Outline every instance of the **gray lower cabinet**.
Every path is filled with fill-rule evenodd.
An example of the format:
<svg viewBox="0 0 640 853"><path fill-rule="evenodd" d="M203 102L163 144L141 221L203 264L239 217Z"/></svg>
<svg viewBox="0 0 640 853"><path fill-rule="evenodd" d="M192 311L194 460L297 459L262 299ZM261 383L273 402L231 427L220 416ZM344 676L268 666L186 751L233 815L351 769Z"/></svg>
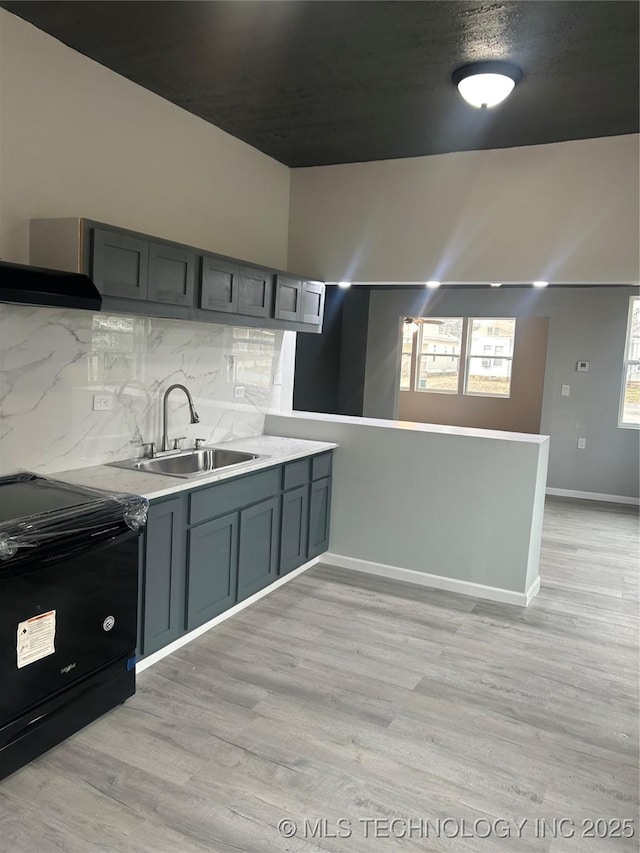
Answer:
<svg viewBox="0 0 640 853"><path fill-rule="evenodd" d="M328 550L329 538L331 495L332 479L328 477L312 482L310 490L309 535L308 558L311 559Z"/></svg>
<svg viewBox="0 0 640 853"><path fill-rule="evenodd" d="M140 592L143 602L140 625L140 653L149 655L181 636L184 632L186 552L186 497L181 495L177 497L151 504L144 536L142 583Z"/></svg>
<svg viewBox="0 0 640 853"><path fill-rule="evenodd" d="M305 483L297 488L292 489L283 493L282 503L280 553L279 568L279 574L284 575L306 562L308 545L309 486Z"/></svg>
<svg viewBox="0 0 640 853"><path fill-rule="evenodd" d="M173 497L152 501L140 551L139 656L149 655L217 616L327 549L329 536L332 455L328 452L232 478Z"/></svg>
<svg viewBox="0 0 640 853"><path fill-rule="evenodd" d="M238 569L238 601L243 600L268 585L277 577L280 523L280 496L275 496L240 512L240 539Z"/></svg>
<svg viewBox="0 0 640 853"><path fill-rule="evenodd" d="M238 572L238 544L239 514L235 512L191 529L188 534L187 603L187 630L191 630L215 617L235 603Z"/></svg>

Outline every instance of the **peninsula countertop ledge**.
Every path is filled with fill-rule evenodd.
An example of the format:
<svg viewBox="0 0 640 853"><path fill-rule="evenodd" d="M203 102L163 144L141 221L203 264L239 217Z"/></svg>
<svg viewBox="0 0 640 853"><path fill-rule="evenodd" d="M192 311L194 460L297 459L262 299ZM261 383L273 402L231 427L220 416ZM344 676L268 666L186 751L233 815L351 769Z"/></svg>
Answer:
<svg viewBox="0 0 640 853"><path fill-rule="evenodd" d="M339 445L335 443L265 435L258 435L212 445L234 450L264 455L269 458L258 459L236 466L229 466L204 475L187 478L181 478L114 467L106 464L55 472L46 476L74 484L112 491L137 494L152 500L196 488L298 459L335 449Z"/></svg>

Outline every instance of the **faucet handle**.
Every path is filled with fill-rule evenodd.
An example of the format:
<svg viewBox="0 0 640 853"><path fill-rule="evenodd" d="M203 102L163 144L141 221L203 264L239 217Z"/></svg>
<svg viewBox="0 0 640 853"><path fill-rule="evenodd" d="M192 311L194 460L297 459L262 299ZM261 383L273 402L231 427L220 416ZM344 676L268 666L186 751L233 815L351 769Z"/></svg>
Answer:
<svg viewBox="0 0 640 853"><path fill-rule="evenodd" d="M196 438L195 441L195 449L198 450L205 444L206 440L205 438Z"/></svg>
<svg viewBox="0 0 640 853"><path fill-rule="evenodd" d="M142 444L143 449L149 448L148 452L144 453L147 457L153 459L156 454L156 446L155 442L151 442L147 443Z"/></svg>
<svg viewBox="0 0 640 853"><path fill-rule="evenodd" d="M181 441L186 439L186 436L181 436L183 437L178 437L173 439L173 449L176 450L180 450L180 443Z"/></svg>

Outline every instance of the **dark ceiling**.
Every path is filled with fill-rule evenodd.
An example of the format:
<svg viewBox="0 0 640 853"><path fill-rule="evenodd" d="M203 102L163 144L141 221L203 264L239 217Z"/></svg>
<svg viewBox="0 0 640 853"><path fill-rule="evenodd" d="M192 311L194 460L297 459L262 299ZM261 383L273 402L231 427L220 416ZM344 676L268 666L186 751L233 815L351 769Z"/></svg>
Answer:
<svg viewBox="0 0 640 853"><path fill-rule="evenodd" d="M518 146L637 132L639 107L639 4L630 0L573 0L486 2L393 1L247 0L239 2L9 2L0 5L109 68L225 130L291 167L404 157L464 150ZM463 102L451 82L451 74L459 65L482 59L508 59L523 68L526 77L506 102L490 111L478 111Z"/></svg>

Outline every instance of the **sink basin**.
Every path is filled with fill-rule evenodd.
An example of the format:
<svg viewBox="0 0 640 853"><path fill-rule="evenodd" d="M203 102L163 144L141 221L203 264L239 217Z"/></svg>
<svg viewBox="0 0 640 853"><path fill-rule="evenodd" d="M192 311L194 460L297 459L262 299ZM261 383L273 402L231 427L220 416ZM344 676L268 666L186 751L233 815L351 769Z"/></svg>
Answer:
<svg viewBox="0 0 640 853"><path fill-rule="evenodd" d="M113 466L150 473L183 478L188 478L207 474L222 468L239 465L259 459L267 458L266 456L221 448L201 448L196 450L178 452L153 458L133 459L120 462L108 463Z"/></svg>

